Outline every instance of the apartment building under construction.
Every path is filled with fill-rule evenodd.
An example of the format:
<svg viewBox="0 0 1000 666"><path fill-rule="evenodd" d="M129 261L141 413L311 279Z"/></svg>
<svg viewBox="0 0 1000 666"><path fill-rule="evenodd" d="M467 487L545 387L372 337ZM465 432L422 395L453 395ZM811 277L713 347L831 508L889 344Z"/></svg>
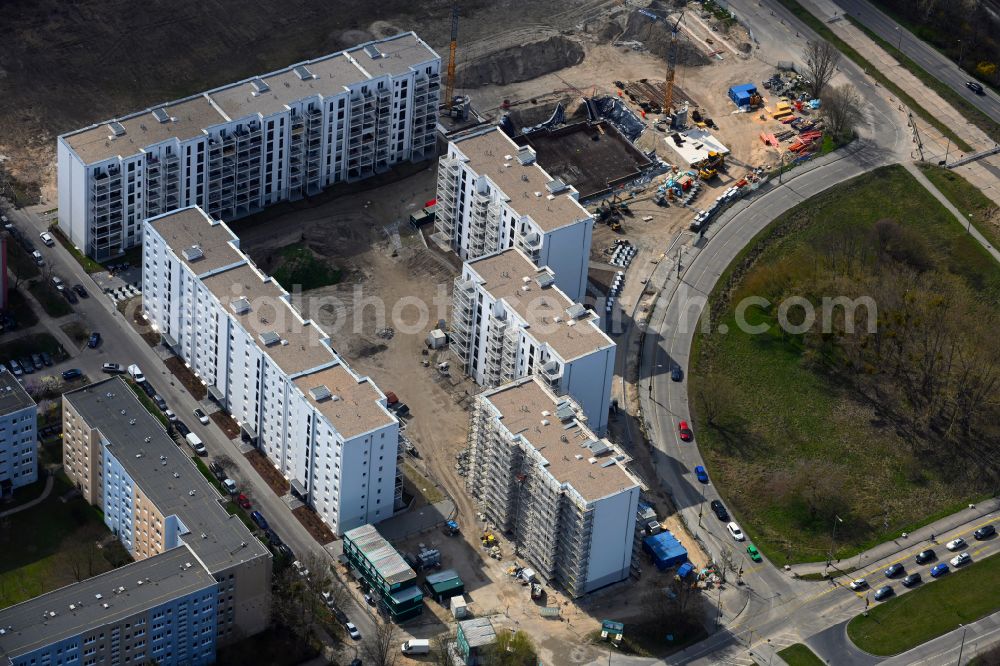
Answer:
<svg viewBox="0 0 1000 666"><path fill-rule="evenodd" d="M607 440L598 438L579 418L579 408L571 399L558 397L536 377L528 377L478 395L470 422L468 491L479 501L480 509L497 528L512 536L519 554L543 577L576 597L629 577L640 483L625 467L630 459Z"/></svg>
<svg viewBox="0 0 1000 666"><path fill-rule="evenodd" d="M601 329L594 313L567 297L556 285L557 277L548 268L538 268L520 249L515 248L465 263L454 283L451 335L451 348L461 362L464 371L480 385L494 387L534 374L557 395L569 394L583 409L591 429L602 435L606 432L616 345Z"/></svg>
<svg viewBox="0 0 1000 666"><path fill-rule="evenodd" d="M472 260L511 248L518 248L538 267L549 266L556 276L556 284L574 301L582 300L585 294L594 217L579 204L577 191L563 181L552 177L536 163L534 148L520 147L496 126L452 141L447 153L439 159L435 237L440 242L448 245L464 260Z"/></svg>
<svg viewBox="0 0 1000 666"><path fill-rule="evenodd" d="M62 135L58 139L59 225L73 243L87 255L100 261L113 257L142 242L142 220L195 204L217 219L237 219L274 203L308 196L338 182L358 180L385 171L398 162L426 160L435 154L441 58L414 33L409 32L335 53Z"/></svg>

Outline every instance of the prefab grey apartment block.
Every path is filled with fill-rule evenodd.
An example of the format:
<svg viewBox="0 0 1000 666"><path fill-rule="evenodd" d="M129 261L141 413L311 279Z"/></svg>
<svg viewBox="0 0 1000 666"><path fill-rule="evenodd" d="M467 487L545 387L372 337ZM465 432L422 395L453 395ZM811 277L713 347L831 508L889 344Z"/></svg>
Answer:
<svg viewBox="0 0 1000 666"><path fill-rule="evenodd" d="M64 134L58 138L59 226L83 253L102 262L142 243L142 220L195 204L215 219L234 220L278 202L312 195L335 183L358 180L386 171L399 162L424 160L434 156L440 83L440 57L412 31L372 42Z"/></svg>

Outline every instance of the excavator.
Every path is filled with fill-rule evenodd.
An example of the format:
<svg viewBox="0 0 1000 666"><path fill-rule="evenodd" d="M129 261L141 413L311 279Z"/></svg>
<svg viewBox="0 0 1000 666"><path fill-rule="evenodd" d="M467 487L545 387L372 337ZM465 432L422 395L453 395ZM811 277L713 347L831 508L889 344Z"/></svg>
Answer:
<svg viewBox="0 0 1000 666"><path fill-rule="evenodd" d="M698 165L698 174L700 179L706 181L710 180L718 175L718 171L725 168L725 155L714 151L710 151L709 156Z"/></svg>

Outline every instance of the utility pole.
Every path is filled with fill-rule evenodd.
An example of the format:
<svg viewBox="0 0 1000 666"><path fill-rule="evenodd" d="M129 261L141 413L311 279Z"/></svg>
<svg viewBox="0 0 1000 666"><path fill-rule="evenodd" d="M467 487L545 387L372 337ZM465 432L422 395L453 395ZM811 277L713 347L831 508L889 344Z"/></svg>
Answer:
<svg viewBox="0 0 1000 666"><path fill-rule="evenodd" d="M897 50L901 51L902 30L901 29L899 25L895 26L895 30L897 31L898 37Z"/></svg>
<svg viewBox="0 0 1000 666"><path fill-rule="evenodd" d="M963 625L962 642L961 640L960 649L957 662L957 666L961 666L962 660L962 654L964 650L964 644L967 630L967 626Z"/></svg>

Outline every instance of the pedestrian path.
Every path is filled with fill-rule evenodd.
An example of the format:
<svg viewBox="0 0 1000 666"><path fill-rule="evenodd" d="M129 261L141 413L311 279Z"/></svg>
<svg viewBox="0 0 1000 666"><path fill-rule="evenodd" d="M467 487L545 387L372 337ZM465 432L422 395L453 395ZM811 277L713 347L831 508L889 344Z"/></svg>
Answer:
<svg viewBox="0 0 1000 666"><path fill-rule="evenodd" d="M0 518L3 518L15 514L33 507L47 499L53 489L54 483L54 476L50 473L47 477L44 489L40 496L30 501L11 509L0 512Z"/></svg>
<svg viewBox="0 0 1000 666"><path fill-rule="evenodd" d="M926 189L958 220L961 225L967 229L969 234L979 242L993 257L996 261L1000 263L1000 251L989 242L970 222L964 213L958 210L929 180L914 163L904 163L903 165L925 189Z"/></svg>
<svg viewBox="0 0 1000 666"><path fill-rule="evenodd" d="M945 541L947 536L957 530L970 531L982 521L984 517L1000 510L1000 498L992 498L977 504L970 504L967 508L899 537L882 543L851 558L842 564L840 559L832 563L841 568L848 568L848 564L856 561L866 565L889 558L922 542ZM817 562L791 565L791 571L798 575L821 573L827 570L826 562Z"/></svg>

